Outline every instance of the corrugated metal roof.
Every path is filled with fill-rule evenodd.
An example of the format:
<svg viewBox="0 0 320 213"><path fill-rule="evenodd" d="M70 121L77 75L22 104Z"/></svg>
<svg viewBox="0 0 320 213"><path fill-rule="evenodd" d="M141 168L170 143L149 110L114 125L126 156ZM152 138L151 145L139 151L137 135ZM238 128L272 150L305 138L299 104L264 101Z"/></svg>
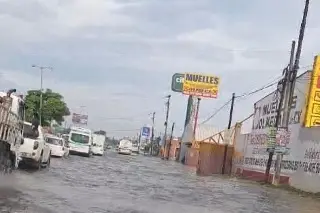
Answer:
<svg viewBox="0 0 320 213"><path fill-rule="evenodd" d="M201 124L203 125L198 125L196 131L195 140L198 141L202 141L214 135L219 132L219 129L212 125Z"/></svg>

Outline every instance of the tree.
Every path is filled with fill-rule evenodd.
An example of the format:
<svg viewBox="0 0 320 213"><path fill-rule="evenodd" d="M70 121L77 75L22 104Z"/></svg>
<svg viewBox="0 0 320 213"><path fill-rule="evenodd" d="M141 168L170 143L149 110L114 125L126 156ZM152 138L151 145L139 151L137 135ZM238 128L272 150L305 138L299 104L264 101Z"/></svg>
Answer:
<svg viewBox="0 0 320 213"><path fill-rule="evenodd" d="M64 116L66 116L70 115L70 113L69 109L63 99L62 95L53 91L49 89L47 89L42 95L43 99L42 114L42 125L44 126L48 126L52 120L55 120L58 124L62 125L61 124L64 120ZM25 99L26 107L26 120L30 122L34 117L35 114L39 114L40 106L40 90L31 90L29 91L28 91Z"/></svg>

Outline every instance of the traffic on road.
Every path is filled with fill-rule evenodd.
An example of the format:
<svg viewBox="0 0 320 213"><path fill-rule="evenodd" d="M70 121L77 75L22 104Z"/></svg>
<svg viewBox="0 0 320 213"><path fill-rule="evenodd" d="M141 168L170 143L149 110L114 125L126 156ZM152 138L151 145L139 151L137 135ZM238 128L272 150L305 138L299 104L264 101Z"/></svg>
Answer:
<svg viewBox="0 0 320 213"><path fill-rule="evenodd" d="M11 181L11 186L1 187L0 194L1 199L0 208L1 212L17 212L48 213L65 212L90 213L107 212L172 213L180 212L191 213L199 212L222 213L242 212L247 213L264 212L281 213L285 212L296 213L306 212L311 213L319 213L320 203L316 200L309 198L303 198L293 193L267 187L261 187L260 185L231 178L215 177L200 177L195 175L193 169L170 161L164 161L160 159L142 155L120 155L114 150L110 150L102 157L85 157L73 155L66 159L52 158L50 168L40 171L20 170L15 172Z"/></svg>

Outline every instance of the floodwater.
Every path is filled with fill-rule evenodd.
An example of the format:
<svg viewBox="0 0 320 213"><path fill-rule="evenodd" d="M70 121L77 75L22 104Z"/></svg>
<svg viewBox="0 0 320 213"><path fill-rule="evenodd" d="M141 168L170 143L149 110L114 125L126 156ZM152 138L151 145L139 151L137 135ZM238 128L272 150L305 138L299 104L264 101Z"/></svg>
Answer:
<svg viewBox="0 0 320 213"><path fill-rule="evenodd" d="M144 156L125 156L109 151L106 156L89 158L76 156L72 156L68 159L53 159L50 168L39 171L16 171L7 185L1 184L0 191L0 212L61 213L104 213L175 213L179 212L188 213L241 213L270 213L318 213L320 208L320 201L309 198L302 198L295 194L280 190L263 187L259 185L236 180L217 177L197 177L191 169L177 163Z"/></svg>

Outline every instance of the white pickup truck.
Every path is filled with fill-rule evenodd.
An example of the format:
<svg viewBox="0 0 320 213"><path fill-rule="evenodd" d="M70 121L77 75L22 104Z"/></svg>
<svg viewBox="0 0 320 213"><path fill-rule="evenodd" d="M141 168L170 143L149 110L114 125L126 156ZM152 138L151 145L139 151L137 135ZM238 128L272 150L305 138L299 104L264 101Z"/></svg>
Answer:
<svg viewBox="0 0 320 213"><path fill-rule="evenodd" d="M12 89L7 92L0 92L0 173L10 173L14 169L18 167L19 161L19 148L23 141L23 125L25 110L25 106L23 98L21 96L15 95L16 89Z"/></svg>
<svg viewBox="0 0 320 213"><path fill-rule="evenodd" d="M41 126L38 126L37 131L34 130L34 128L31 123L25 122L24 123L24 130L23 134L24 138L24 142L20 147L20 156L21 158L20 165L25 164L29 165L27 166L32 166L38 169L40 169L44 167L50 167L51 151L50 147L45 140L45 136L43 130Z"/></svg>

